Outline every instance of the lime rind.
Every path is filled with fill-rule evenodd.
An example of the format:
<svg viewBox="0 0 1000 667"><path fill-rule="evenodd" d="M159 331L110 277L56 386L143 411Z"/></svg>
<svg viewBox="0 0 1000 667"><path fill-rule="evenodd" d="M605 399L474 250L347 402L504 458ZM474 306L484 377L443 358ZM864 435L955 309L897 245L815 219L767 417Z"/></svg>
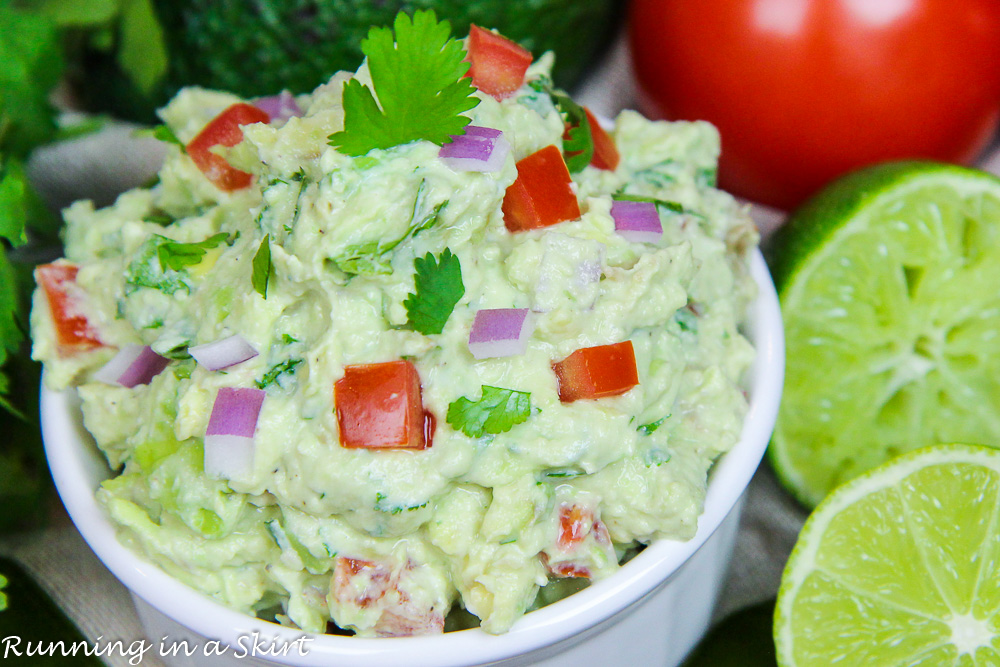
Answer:
<svg viewBox="0 0 1000 667"><path fill-rule="evenodd" d="M831 549L831 531L853 530L859 540L885 530L885 521L904 521L912 543L911 552L897 555L914 563L898 571L899 585L917 588L931 583L945 606L928 609L912 592L908 600L887 590L882 581L877 590L866 590L862 584L841 585L850 601L839 609L827 586L817 618L828 619L860 633L855 637L836 636L829 638L842 646L853 640L868 644L880 662L866 663L854 654L851 664L957 664L962 652L989 653L989 660L1000 662L1000 582L996 582L1000 566L1000 451L983 445L937 445L911 451L844 484L824 499L808 518L787 563L779 590L774 619L774 638L778 663L782 667L807 667L835 663L837 656L826 654L811 662L800 662L796 656L805 652L804 643L823 643L822 628L804 629L795 625L797 603L816 586L816 577L832 577L818 564L843 558L840 568L856 567L859 578L877 565L869 553L852 559ZM940 515L950 510L966 517L988 517L978 538L955 550L947 524L956 517ZM932 511L924 514L924 526L914 527L913 507L901 513L886 505L884 498L904 491L912 498L924 497ZM972 595L961 600L950 594L942 578L955 563L973 563L960 579L966 589L972 576ZM914 481L929 472L951 473L954 480L940 488L960 491L949 494L931 494ZM899 644L905 640L910 644L900 649L921 652L924 657L917 661L915 653L904 663L891 644ZM943 566L930 560L951 547L952 564ZM991 482L985 485L967 474L972 469ZM878 633L897 636L898 641L878 642ZM968 630L964 637L955 632L956 624ZM939 535L929 534L928 527L943 529ZM982 644L991 633L990 648ZM852 518L846 514L853 509L858 510ZM975 664L995 664L978 659ZM796 635L805 635L797 646ZM841 516L849 519L836 525Z"/></svg>
<svg viewBox="0 0 1000 667"><path fill-rule="evenodd" d="M993 406L991 396L1000 396L1000 304L1000 179L974 170L934 163L906 162L870 168L841 179L800 210L774 240L770 255L784 315L788 350L785 398L768 455L783 484L806 506L815 506L832 487L908 449L937 441L1000 442L1000 402Z"/></svg>

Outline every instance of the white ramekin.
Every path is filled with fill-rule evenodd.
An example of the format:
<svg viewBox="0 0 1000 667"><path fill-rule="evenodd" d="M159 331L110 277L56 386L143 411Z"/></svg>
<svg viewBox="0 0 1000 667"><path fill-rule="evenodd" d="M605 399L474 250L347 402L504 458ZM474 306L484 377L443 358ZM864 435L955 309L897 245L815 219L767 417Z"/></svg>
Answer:
<svg viewBox="0 0 1000 667"><path fill-rule="evenodd" d="M636 663L672 667L679 663L705 631L733 549L743 494L762 457L774 425L783 381L784 347L782 324L776 294L762 256L755 250L750 267L760 293L751 310L746 333L758 350L749 383L750 407L739 444L716 463L711 472L704 509L695 537L688 541L659 541L649 546L615 574L563 600L524 616L504 635L493 636L477 629L426 637L371 639L326 635L306 635L309 642L294 644L304 633L237 613L183 584L119 543L115 530L94 498L95 489L110 473L103 458L83 428L75 392L42 391L42 425L47 457L58 492L74 523L97 556L132 593L147 634L157 646L165 635L171 642L186 639L197 649L191 657L161 658L172 665L275 665L357 667L436 667L495 664L508 666L534 664L555 667ZM204 648L215 649L212 639L230 647L223 656L205 657Z"/></svg>

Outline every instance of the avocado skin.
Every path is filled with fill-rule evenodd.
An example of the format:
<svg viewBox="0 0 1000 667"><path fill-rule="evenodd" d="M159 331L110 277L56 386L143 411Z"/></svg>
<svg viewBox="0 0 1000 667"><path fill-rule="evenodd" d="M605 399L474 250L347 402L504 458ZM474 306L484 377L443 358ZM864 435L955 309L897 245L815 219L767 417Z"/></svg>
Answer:
<svg viewBox="0 0 1000 667"><path fill-rule="evenodd" d="M391 25L397 12L430 9L451 22L454 36L466 36L471 23L496 29L530 50L536 57L550 49L556 53L554 79L561 87L572 87L612 37L622 14L623 0L249 0L226 2L215 0L153 0L165 34L170 62L167 78L149 98L139 93L116 66L114 52L86 51L77 88L86 107L139 121L154 122L154 109L166 103L181 86L194 85L230 91L245 97L271 95L285 88L296 94L310 91L337 70L355 70L364 58L359 45L372 25Z"/></svg>

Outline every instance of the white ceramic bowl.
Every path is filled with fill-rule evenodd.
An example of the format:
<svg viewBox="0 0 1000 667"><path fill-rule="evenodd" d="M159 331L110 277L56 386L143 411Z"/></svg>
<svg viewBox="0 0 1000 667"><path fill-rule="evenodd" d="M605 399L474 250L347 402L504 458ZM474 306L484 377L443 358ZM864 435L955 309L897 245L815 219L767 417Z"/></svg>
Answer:
<svg viewBox="0 0 1000 667"><path fill-rule="evenodd" d="M95 489L111 472L82 425L75 392L42 391L42 425L47 456L59 494L78 529L99 558L132 593L146 631L157 644L165 634L172 641L186 639L199 649L193 656L168 659L171 665L226 664L286 664L307 667L451 666L488 664L566 666L637 663L671 667L678 664L706 630L733 548L743 494L762 457L773 428L781 392L784 364L784 342L777 296L761 254L755 251L750 269L760 289L748 319L747 334L759 351L749 381L750 407L739 444L716 463L711 472L705 505L695 537L688 541L659 541L649 546L615 574L563 600L524 616L507 634L495 636L476 629L425 637L374 639L309 634L307 643L292 644L304 633L237 613L186 586L117 542L115 530L94 498ZM232 647L223 657L205 658L203 652L209 639ZM274 642L260 645L270 656L254 650L254 631L259 639Z"/></svg>

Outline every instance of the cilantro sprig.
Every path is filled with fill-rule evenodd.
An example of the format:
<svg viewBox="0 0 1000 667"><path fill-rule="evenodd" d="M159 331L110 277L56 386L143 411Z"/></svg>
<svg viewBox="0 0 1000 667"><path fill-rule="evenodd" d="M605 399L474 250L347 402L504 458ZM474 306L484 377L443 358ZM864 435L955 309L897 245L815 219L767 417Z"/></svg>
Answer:
<svg viewBox="0 0 1000 667"><path fill-rule="evenodd" d="M589 122L584 108L578 104L567 95L554 89L551 81L546 77L541 77L529 83L530 87L539 93L547 94L551 99L553 104L561 115L566 125L566 136L563 142L563 151L568 170L572 173L577 173L583 170L592 161L594 150L594 144Z"/></svg>
<svg viewBox="0 0 1000 667"><path fill-rule="evenodd" d="M441 333L455 306L465 293L460 261L447 247L437 260L430 252L424 258L418 257L414 259L415 275L415 291L403 302L408 316L408 327L426 335Z"/></svg>
<svg viewBox="0 0 1000 667"><path fill-rule="evenodd" d="M203 259L208 250L216 247L228 238L227 233L218 233L200 242L184 243L170 240L166 240L157 247L157 255L164 272L168 269L179 271L187 267L199 264Z"/></svg>
<svg viewBox="0 0 1000 667"><path fill-rule="evenodd" d="M446 417L447 423L471 437L480 438L485 434L498 434L508 431L516 425L525 422L531 415L530 393L511 389L482 385L482 397L476 402L464 396L449 404Z"/></svg>
<svg viewBox="0 0 1000 667"><path fill-rule="evenodd" d="M479 104L470 79L464 76L469 66L461 43L451 38L448 21L438 21L434 11L416 11L412 19L404 13L397 14L393 28L373 27L360 45L366 57L375 92L355 78L347 81L343 88L344 130L330 136L330 143L343 153L352 156L362 156L374 149L384 149L418 140L427 140L442 146L453 135L461 134L469 119L461 114Z"/></svg>
<svg viewBox="0 0 1000 667"><path fill-rule="evenodd" d="M268 286L273 269L273 265L271 260L270 239L268 234L263 239L252 261L252 274L251 279L253 288L260 294L262 298L266 299Z"/></svg>

